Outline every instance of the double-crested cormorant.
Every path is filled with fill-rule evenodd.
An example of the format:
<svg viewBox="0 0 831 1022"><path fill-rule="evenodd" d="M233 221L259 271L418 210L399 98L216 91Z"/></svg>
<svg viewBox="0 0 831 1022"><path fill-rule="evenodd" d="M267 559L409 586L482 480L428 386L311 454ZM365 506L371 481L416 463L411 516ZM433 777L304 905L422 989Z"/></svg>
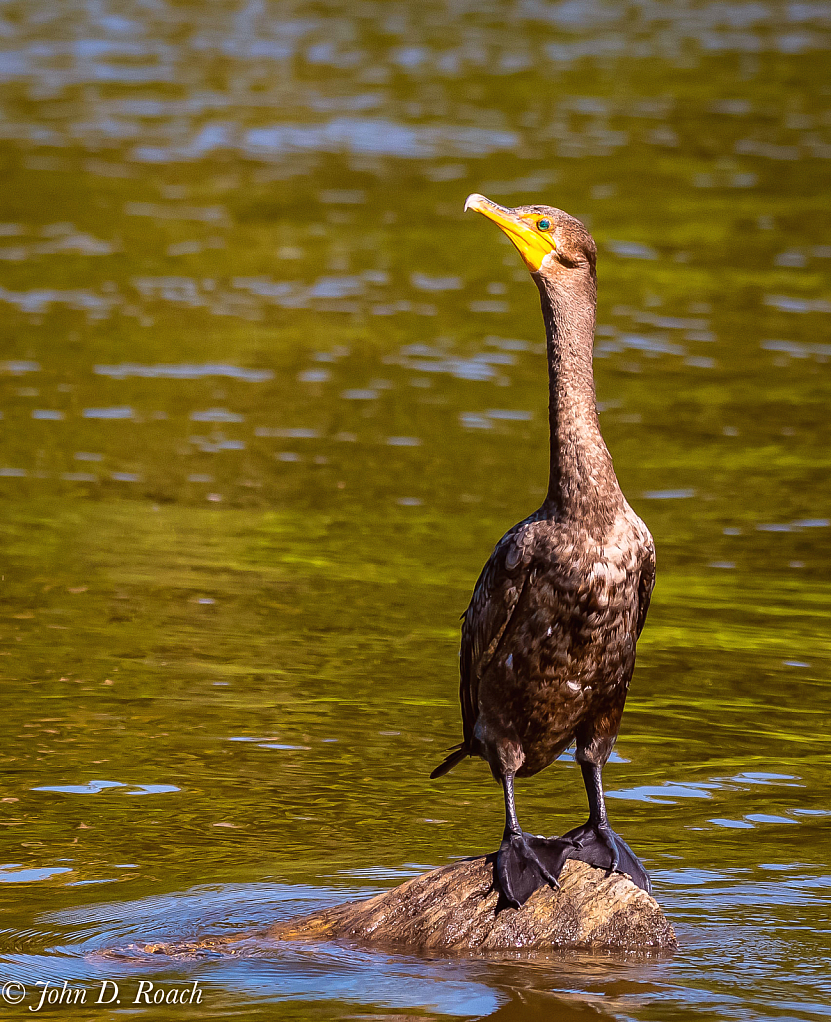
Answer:
<svg viewBox="0 0 831 1022"><path fill-rule="evenodd" d="M463 621L460 659L463 741L430 776L439 777L468 756L484 757L504 791L506 821L495 874L508 903L518 907L543 883L554 884L567 858L577 858L602 868L624 872L648 892L649 879L640 861L607 822L601 774L614 746L635 661L636 643L645 621L654 584L655 564L653 537L622 495L598 422L592 366L596 300L596 245L582 223L559 209L535 205L506 209L475 193L464 203L496 223L519 250L540 292L547 342L551 450L549 488L541 508L503 535L479 577ZM556 839L524 834L516 818L514 776L531 776L552 763L574 740L591 810L587 823Z"/></svg>

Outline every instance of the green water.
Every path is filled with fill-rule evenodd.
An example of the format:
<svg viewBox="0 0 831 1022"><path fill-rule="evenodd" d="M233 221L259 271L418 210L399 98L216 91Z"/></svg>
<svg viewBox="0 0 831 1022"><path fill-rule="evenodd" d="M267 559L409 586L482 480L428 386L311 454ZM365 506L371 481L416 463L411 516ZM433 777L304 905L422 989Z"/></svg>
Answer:
<svg viewBox="0 0 831 1022"><path fill-rule="evenodd" d="M831 16L827 3L322 3L26 2L0 10L0 419L2 763L1 977L28 986L15 1017L36 1006L44 982L97 992L103 978L122 985L122 1006L64 1005L72 1019L183 1017L189 1010L131 1004L140 980L204 990L190 1017L264 1019L823 1019L831 1013L831 804L830 474L831 148ZM616 753L605 773L612 822L641 855L680 940L675 957L650 960L590 956L428 959L330 947L261 948L235 959L139 961L99 956L101 949L243 931L319 905L379 890L427 867L494 848L502 829L501 797L482 763L468 762L437 783L426 777L460 733L457 688L458 617L496 539L541 502L548 468L542 335L536 288L496 227L461 209L474 189L506 204L547 201L583 218L598 239L600 301L595 365L602 426L625 492L656 538L659 578ZM580 775L567 759L517 788L526 829L559 834L585 817Z"/></svg>

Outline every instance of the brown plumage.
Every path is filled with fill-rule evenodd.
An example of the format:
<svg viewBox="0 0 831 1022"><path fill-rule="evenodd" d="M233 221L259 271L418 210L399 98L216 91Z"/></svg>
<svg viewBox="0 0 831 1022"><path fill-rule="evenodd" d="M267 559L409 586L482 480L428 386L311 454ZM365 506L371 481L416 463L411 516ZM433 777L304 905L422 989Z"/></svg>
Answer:
<svg viewBox="0 0 831 1022"><path fill-rule="evenodd" d="M648 878L632 852L608 827L600 777L616 738L635 661L635 646L645 621L655 577L654 545L649 531L624 499L598 425L592 369L592 351L596 302L595 242L580 222L561 211L540 205L506 210L476 195L467 202L501 225L527 261L540 292L547 339L551 452L549 489L541 507L502 537L479 577L463 621L460 664L463 742L431 776L440 776L466 756L482 756L505 789L506 825L497 873L509 903L520 904L543 882L554 882L566 858L577 857L611 869L620 868L648 890ZM588 823L560 839L540 840L521 833L514 809L513 776L531 776L552 763L574 741L586 784L591 812Z"/></svg>

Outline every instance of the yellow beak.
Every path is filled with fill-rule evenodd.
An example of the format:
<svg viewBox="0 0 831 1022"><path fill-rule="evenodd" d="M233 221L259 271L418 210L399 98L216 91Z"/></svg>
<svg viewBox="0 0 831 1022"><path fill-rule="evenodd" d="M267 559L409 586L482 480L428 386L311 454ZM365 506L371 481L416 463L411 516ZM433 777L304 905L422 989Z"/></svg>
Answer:
<svg viewBox="0 0 831 1022"><path fill-rule="evenodd" d="M551 235L540 231L536 225L537 217L533 214L518 214L513 210L500 206L478 193L472 193L466 200L464 210L473 209L495 222L508 237L520 253L531 272L538 272L545 257L556 249L556 244Z"/></svg>

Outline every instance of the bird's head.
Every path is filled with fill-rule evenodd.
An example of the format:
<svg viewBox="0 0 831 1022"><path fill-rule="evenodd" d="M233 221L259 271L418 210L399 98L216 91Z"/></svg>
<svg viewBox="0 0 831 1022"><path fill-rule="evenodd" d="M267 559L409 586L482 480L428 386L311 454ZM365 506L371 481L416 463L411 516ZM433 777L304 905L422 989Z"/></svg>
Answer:
<svg viewBox="0 0 831 1022"><path fill-rule="evenodd" d="M593 276L595 272L596 246L592 237L581 222L559 209L541 205L528 205L511 208L502 207L478 193L470 194L465 203L465 210L473 209L495 222L514 244L531 272L553 281L564 281L564 275L581 270Z"/></svg>

